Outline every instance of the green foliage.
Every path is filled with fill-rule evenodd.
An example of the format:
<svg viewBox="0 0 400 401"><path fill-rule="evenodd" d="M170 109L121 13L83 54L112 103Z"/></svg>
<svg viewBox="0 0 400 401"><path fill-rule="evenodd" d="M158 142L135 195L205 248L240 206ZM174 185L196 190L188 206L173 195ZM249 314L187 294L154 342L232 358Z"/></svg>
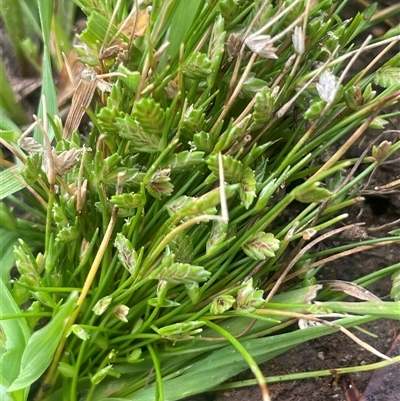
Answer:
<svg viewBox="0 0 400 401"><path fill-rule="evenodd" d="M68 319L76 306L77 294L75 293L59 308L54 317L45 327L33 333L29 339L21 359L21 368L17 378L12 383L8 390L11 392L26 388L41 376L49 365L53 357L67 323Z"/></svg>
<svg viewBox="0 0 400 401"><path fill-rule="evenodd" d="M399 142L380 141L363 160L363 170L351 171L359 160L345 158L346 148L336 145L370 125L378 129L399 112L384 114L398 97L398 57L391 58L385 65L342 81L339 76L361 45L352 42L373 23L373 5L349 21L342 21L334 1L313 2L306 15L305 2L276 2L229 0L153 1L151 11L143 3L139 21L126 20L135 1L74 0L89 20L76 48L80 60L96 73L98 88L85 105L90 121L87 130L62 139L53 72L59 68L61 49L68 48L74 6L60 0L38 0L38 8L22 0L11 5L40 26L42 47L17 33L21 54L33 56L43 47L42 94L38 113L40 120L33 139L18 128L21 121L9 82L4 78L3 109L0 137L18 157L3 161L0 180L0 239L6 250L2 255L0 335L5 332L0 361L10 367L1 378L1 393L16 401L26 401L30 386L41 377L49 394L38 393L37 399L77 401L82 391L88 400L174 400L212 388L250 366L262 385L257 365L306 340L333 332L336 328L321 326L274 336L270 332L283 329L289 320L288 313L276 316L280 309L311 314L330 311L361 315L335 322L350 327L379 316L375 303L343 303L328 291L320 293L321 304L312 304L320 288L318 274L320 259L367 245L399 240L397 231L389 238L369 240L331 249L299 251L290 262L283 256L296 246L332 229L348 216L342 210L361 200L356 196L378 164L391 159L400 146ZM393 275L392 299L398 300L398 265L392 265L358 280L363 287L384 276ZM296 270L277 296L271 286L290 263ZM395 319L397 309L389 302L379 304L382 315ZM298 26L294 32L290 24L300 15L307 19L305 38ZM10 284L10 271L15 264L17 275ZM46 325L39 329L36 325L46 316ZM387 45L397 39L389 35ZM384 91L373 91L378 84Z"/></svg>
<svg viewBox="0 0 400 401"><path fill-rule="evenodd" d="M280 241L275 238L273 234L269 233L260 232L250 237L245 244L242 245L243 250L247 255L256 260L263 260L267 257L271 258L275 256L275 251L279 250Z"/></svg>

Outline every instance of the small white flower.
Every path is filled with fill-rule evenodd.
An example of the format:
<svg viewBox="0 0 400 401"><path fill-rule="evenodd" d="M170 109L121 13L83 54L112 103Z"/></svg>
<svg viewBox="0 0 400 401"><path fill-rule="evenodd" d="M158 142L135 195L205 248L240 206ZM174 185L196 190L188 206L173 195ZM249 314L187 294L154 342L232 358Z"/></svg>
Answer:
<svg viewBox="0 0 400 401"><path fill-rule="evenodd" d="M276 59L279 57L274 53L278 50L273 45L270 35L259 35L255 36L250 36L245 40L245 44L255 53L264 58Z"/></svg>
<svg viewBox="0 0 400 401"><path fill-rule="evenodd" d="M319 82L316 86L318 93L322 100L328 103L332 102L335 98L337 91L337 81L335 76L329 71L325 69L320 76Z"/></svg>
<svg viewBox="0 0 400 401"><path fill-rule="evenodd" d="M296 52L300 55L304 54L305 48L305 40L302 28L298 26L294 27L294 32L292 36L292 41Z"/></svg>
<svg viewBox="0 0 400 401"><path fill-rule="evenodd" d="M128 306L124 305L119 305L114 309L114 313L117 318L122 321L126 323L128 322L127 318L126 317L128 314L130 309Z"/></svg>
<svg viewBox="0 0 400 401"><path fill-rule="evenodd" d="M112 302L112 298L111 296L108 296L101 298L95 305L92 310L95 314L99 316L103 314L107 309L111 303Z"/></svg>

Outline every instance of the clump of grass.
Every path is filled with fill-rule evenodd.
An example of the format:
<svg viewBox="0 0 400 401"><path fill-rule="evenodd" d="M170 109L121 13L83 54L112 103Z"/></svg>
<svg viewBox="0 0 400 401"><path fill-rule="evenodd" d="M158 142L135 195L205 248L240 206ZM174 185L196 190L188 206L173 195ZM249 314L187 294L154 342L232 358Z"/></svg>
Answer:
<svg viewBox="0 0 400 401"><path fill-rule="evenodd" d="M264 401L269 399L265 380L257 365L304 341L340 330L354 337L346 328L383 316L398 319L398 303L382 302L370 293L362 304L335 302L335 292L325 290L313 304L321 287L315 274L327 260L400 240L397 236L361 242L317 252L314 245L354 225L336 227L348 217L344 209L362 200L357 194L368 176L400 147L400 143L382 142L358 159L346 158L346 150L371 127L382 130L391 113L384 110L399 98L398 57L394 57L376 69L375 63L400 39L394 31L356 47L352 41L371 26L375 5L346 22L339 17L341 2L280 2L274 5L264 1L172 1L141 4L121 1L79 0L74 1L89 19L76 50L86 69L78 79L67 121L62 127L51 81L50 16L39 6L44 38L43 94L36 122L23 134L11 122L2 135L21 162L0 173L11 184L2 194L30 217L14 217L3 203L3 238L11 244L19 238L2 279L2 328L6 339L2 362L13 367L3 375L10 400L26 399L31 385L44 374L36 399L137 400L173 400L211 389L250 365L263 392ZM400 271L397 263L339 289L357 295L361 288L382 277ZM361 53L372 48L382 49L376 60L353 77L348 72ZM324 324L278 335L272 334L301 318ZM79 124L85 111L92 123L88 135L79 134ZM8 271L14 260L20 276L9 285ZM11 194L24 186L22 198ZM37 327L40 318L46 318L44 328ZM332 312L336 321L326 321Z"/></svg>

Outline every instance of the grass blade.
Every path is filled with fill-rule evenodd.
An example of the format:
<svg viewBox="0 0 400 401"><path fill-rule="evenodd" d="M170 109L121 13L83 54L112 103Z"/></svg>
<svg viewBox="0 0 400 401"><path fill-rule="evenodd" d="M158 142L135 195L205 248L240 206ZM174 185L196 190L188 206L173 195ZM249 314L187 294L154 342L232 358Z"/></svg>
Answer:
<svg viewBox="0 0 400 401"><path fill-rule="evenodd" d="M4 199L9 196L22 189L26 187L26 183L21 176L21 167L13 167L0 172L0 200Z"/></svg>
<svg viewBox="0 0 400 401"><path fill-rule="evenodd" d="M0 328L5 341L0 354L0 366L8 368L6 369L1 369L1 373L0 398L7 400L7 398L3 398L3 394L4 387L9 387L9 385L18 375L24 350L30 336L30 330L25 319L22 318L6 320L1 320L3 315L9 315L21 313L20 309L14 300L8 288L3 280L0 280ZM10 396L12 400L25 400L28 393L28 388L20 389ZM4 254L0 262L3 267Z"/></svg>
<svg viewBox="0 0 400 401"><path fill-rule="evenodd" d="M234 346L229 345L212 353L196 362L180 376L164 382L165 401L174 401L211 389L244 370L247 366L247 362L238 356L238 352ZM259 364L265 362L290 349L295 346L311 339L330 334L338 330L327 326L317 326L302 330L300 336L298 331L262 338L243 341L242 345L254 359ZM126 401L127 399L137 401L147 401L153 398L155 389L153 385L148 388L138 393L130 395L129 398L103 398L99 401ZM362 324L374 319L369 316L342 319L334 323L349 327Z"/></svg>
<svg viewBox="0 0 400 401"><path fill-rule="evenodd" d="M51 63L50 40L50 33L52 17L53 4L53 0L38 0L39 11L42 29L44 49L43 50L43 79L41 95L45 97L47 111L51 116L58 115L58 109L55 85L55 82L53 76ZM39 143L44 144L42 134L38 127L35 131L35 138ZM43 101L41 101L39 107L38 116L43 122ZM49 140L51 141L54 136L54 132L51 126L44 128L48 130Z"/></svg>
<svg viewBox="0 0 400 401"><path fill-rule="evenodd" d="M50 364L63 333L69 318L75 308L77 299L77 293L73 293L68 299L66 303L62 305L49 324L34 333L30 338L22 356L21 369L17 378L10 386L9 391L14 391L25 388L29 388L30 385L41 376Z"/></svg>

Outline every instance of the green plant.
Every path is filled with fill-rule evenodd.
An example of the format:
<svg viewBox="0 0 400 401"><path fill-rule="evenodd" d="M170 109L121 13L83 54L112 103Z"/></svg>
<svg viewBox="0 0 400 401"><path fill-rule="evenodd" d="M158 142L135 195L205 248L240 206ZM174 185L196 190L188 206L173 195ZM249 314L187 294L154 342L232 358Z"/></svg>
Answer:
<svg viewBox="0 0 400 401"><path fill-rule="evenodd" d="M312 246L347 227L334 228L348 216L343 209L360 201L357 193L366 177L400 147L400 143L382 145L359 159L345 159L345 152L371 124L377 126L394 114L383 111L400 97L398 56L389 60L375 71L372 64L345 82L350 67L367 48L393 46L400 39L394 34L355 46L352 40L369 27L375 5L348 21L341 21L338 5L344 3L327 0L317 2L287 1L274 5L264 1L202 0L153 1L151 10L143 3L140 13L129 14L137 2L127 1L75 0L76 5L89 17L76 51L88 68L79 82L64 130L60 122L52 77L50 36L51 8L38 1L44 47L42 96L33 139L11 124L1 132L3 140L21 161L0 173L0 180L9 183L2 193L2 240L15 244L14 256L19 278L9 285L8 275L14 260L9 255L2 273L1 326L5 340L1 363L13 367L2 373L2 392L12 400L26 400L30 386L45 373L37 399L78 399L83 393L87 400L174 400L214 387L250 365L267 401L269 393L258 365L301 342L377 318L376 303L354 304L333 301L336 293L325 291L318 304L310 304L321 288L316 275L326 256L340 254L342 246L317 253ZM281 335L272 334L301 318L321 321L323 325ZM349 245L346 249L356 252L363 246L377 246L399 240L398 235ZM399 318L399 303L379 302L379 316ZM399 270L398 263L360 280L360 287ZM76 132L85 109L94 123L87 138ZM29 217L11 215L8 205L19 206ZM343 318L330 323L323 317L331 312L343 313ZM342 138L347 140L326 159L326 152ZM47 319L45 327L34 331L41 316ZM22 197L12 194L22 188ZM288 276L295 265L299 270Z"/></svg>

